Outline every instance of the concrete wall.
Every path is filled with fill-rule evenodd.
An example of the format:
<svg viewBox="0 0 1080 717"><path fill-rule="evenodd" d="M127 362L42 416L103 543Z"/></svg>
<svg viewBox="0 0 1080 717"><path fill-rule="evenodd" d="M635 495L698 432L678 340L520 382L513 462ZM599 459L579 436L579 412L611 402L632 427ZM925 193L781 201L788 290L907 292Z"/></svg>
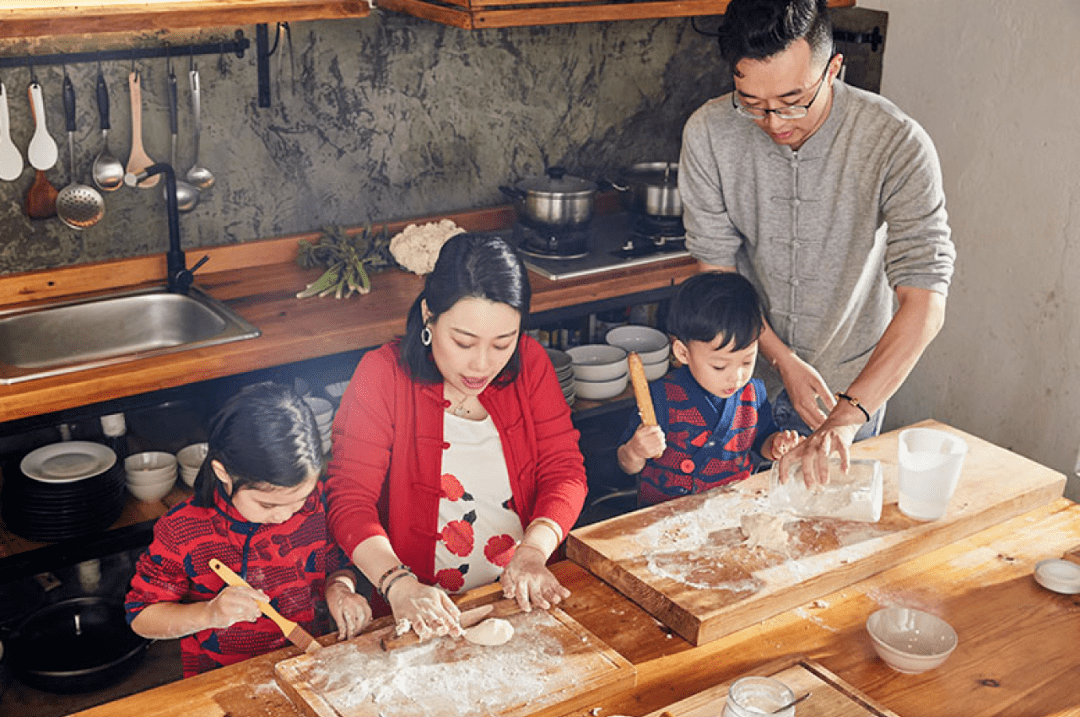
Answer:
<svg viewBox="0 0 1080 717"><path fill-rule="evenodd" d="M311 230L329 224L352 225L506 203L497 186L542 173L546 166L562 164L575 174L592 178L638 161L677 159L682 126L691 111L731 83L712 38L696 33L686 20L617 22L468 32L380 10L361 20L293 23L294 72L286 52L271 59L273 107L257 108L254 50L244 58L198 56L204 103L201 161L218 179L194 211L180 218L185 247L234 243ZM164 203L158 191L125 189L106 195L106 217L100 224L79 234L57 220L29 221L23 211L23 198L35 176L28 166L16 182L0 183L0 274L165 251ZM184 35L107 36L3 44L0 54L60 52L229 38L234 28ZM152 159L169 159L165 59L142 60L144 145ZM77 151L80 179L88 183L91 162L101 146L94 94L95 65L69 66L78 95ZM126 162L130 146L129 61L104 63L111 92L112 118L111 151ZM59 66L36 69L46 95L48 127L60 145L60 164L47 175L60 188L69 178ZM27 97L28 70L0 71L9 92L15 144L25 152L33 129ZM181 166L191 164L191 128L185 58L179 58ZM716 22L705 19L699 25L715 29Z"/></svg>
<svg viewBox="0 0 1080 717"><path fill-rule="evenodd" d="M946 326L889 408L891 427L927 417L940 419L1073 476L1080 439L1080 303L1080 144L1075 135L1080 111L1080 67L1075 43L1080 35L1080 3L1071 0L859 0L861 6L890 12L882 92L919 120L933 137L942 158L948 209L958 251L957 270L949 300ZM1072 477L1067 494L1080 498L1080 484Z"/></svg>

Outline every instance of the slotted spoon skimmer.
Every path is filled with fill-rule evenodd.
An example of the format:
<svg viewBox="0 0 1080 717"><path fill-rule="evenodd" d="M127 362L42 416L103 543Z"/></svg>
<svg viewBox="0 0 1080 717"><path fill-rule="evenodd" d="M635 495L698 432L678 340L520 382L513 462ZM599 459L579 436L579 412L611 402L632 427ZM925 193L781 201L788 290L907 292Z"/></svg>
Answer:
<svg viewBox="0 0 1080 717"><path fill-rule="evenodd" d="M73 136L76 128L75 95L73 85L69 76L65 73L63 84L63 99L66 122L68 148L70 160L70 173L69 184L61 189L56 199L56 210L59 217L67 226L79 230L87 228L99 222L104 215L105 209L103 198L96 190L77 181Z"/></svg>

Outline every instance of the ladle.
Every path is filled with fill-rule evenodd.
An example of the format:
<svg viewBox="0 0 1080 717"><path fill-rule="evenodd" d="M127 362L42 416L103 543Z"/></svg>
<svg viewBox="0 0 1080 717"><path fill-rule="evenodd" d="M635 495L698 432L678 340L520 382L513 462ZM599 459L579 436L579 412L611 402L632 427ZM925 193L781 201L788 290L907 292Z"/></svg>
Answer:
<svg viewBox="0 0 1080 717"><path fill-rule="evenodd" d="M56 199L59 191L50 183L45 174L45 170L55 165L58 153L56 144L49 134L46 126L41 86L36 80L32 80L28 90L35 126L35 131L27 152L29 162L36 171L35 179L25 197L26 214L32 219L46 219L56 215Z"/></svg>
<svg viewBox="0 0 1080 717"><path fill-rule="evenodd" d="M8 103L5 86L0 81L0 180L11 181L17 179L21 174L24 166L22 156L10 137L10 120Z"/></svg>
<svg viewBox="0 0 1080 717"><path fill-rule="evenodd" d="M109 94L103 73L99 67L97 78L96 92L102 139L102 147L92 166L92 178L96 186L103 191L115 191L123 185L124 168L121 162L110 153L108 143L108 133L111 128L110 122Z"/></svg>
<svg viewBox="0 0 1080 717"><path fill-rule="evenodd" d="M63 101L65 112L68 146L70 161L70 171L69 184L60 191L56 199L56 210L59 217L67 226L79 230L93 226L101 220L105 211L104 201L100 194L91 187L77 181L73 134L76 128L76 113L74 88L69 76L65 72L63 84Z"/></svg>
<svg viewBox="0 0 1080 717"><path fill-rule="evenodd" d="M187 180L193 185L200 190L210 189L216 179L209 169L199 166L198 162L200 145L201 121L201 89L198 69L193 66L189 73L189 79L194 126L194 153L193 164L186 174Z"/></svg>
<svg viewBox="0 0 1080 717"><path fill-rule="evenodd" d="M154 164L153 160L147 155L142 143L141 83L141 76L138 70L129 73L129 86L131 106L132 145L126 169L127 173L138 174ZM147 177L137 184L138 188L149 188L157 185L160 181L160 175L155 174Z"/></svg>
<svg viewBox="0 0 1080 717"><path fill-rule="evenodd" d="M171 138L171 163L173 167L178 167L178 102L177 79L170 66L168 77L169 115ZM199 199L199 192L195 187L177 177L175 192L176 190L177 209L181 212L189 212L195 208ZM164 192L169 190L166 182Z"/></svg>

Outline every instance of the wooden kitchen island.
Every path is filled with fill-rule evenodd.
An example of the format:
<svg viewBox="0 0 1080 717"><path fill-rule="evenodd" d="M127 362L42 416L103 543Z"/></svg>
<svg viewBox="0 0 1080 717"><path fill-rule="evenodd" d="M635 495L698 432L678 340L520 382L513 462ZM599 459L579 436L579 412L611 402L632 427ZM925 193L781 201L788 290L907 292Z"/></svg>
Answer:
<svg viewBox="0 0 1080 717"><path fill-rule="evenodd" d="M561 608L636 668L636 685L569 713L575 717L644 716L743 675L772 670L773 665L805 656L853 687L854 700L863 694L885 711L858 714L891 714L909 717L1080 715L1080 656L1080 596L1055 594L1037 585L1031 574L1038 560L1060 557L1080 545L1080 505L1058 498L818 598L700 646L693 647L610 586L573 563L562 561L552 568L573 594ZM299 654L293 647L234 666L164 686L78 713L82 717L305 717L275 683L273 664ZM895 603L942 615L959 632L959 646L942 667L920 675L897 674L876 657L863 624L874 610ZM1017 456L1015 469L1054 473ZM813 715L812 699L800 707L799 715ZM896 440L886 435L873 441ZM685 714L675 707L673 717Z"/></svg>

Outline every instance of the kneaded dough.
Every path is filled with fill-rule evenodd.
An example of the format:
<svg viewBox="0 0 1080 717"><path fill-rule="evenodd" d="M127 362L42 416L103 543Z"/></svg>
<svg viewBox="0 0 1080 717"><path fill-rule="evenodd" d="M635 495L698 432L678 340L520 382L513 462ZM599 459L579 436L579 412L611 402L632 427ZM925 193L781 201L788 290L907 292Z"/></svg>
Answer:
<svg viewBox="0 0 1080 717"><path fill-rule="evenodd" d="M764 513L755 513L755 514L741 516L740 523L741 531L745 539L745 545L750 548L760 547L778 552L784 552L788 545L788 535L784 528L784 522L783 517Z"/></svg>
<svg viewBox="0 0 1080 717"><path fill-rule="evenodd" d="M474 644L489 646L495 646L504 644L512 638L514 633L514 627L509 621L499 618L489 618L474 626L464 630L464 638Z"/></svg>

